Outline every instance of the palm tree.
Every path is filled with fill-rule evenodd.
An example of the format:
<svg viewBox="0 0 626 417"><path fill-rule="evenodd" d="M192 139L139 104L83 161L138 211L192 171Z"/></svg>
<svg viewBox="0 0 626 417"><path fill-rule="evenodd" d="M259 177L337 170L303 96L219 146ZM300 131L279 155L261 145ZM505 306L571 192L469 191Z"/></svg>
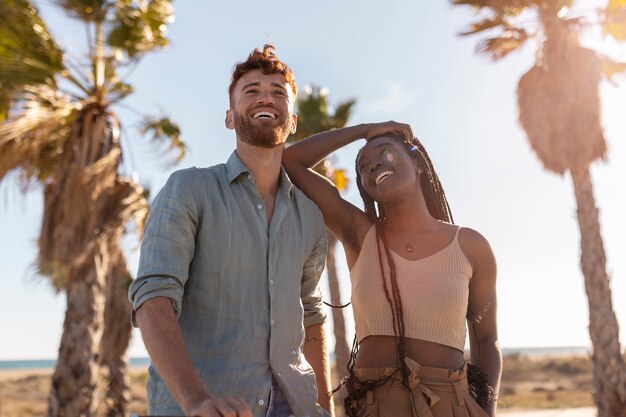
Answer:
<svg viewBox="0 0 626 417"><path fill-rule="evenodd" d="M596 207L589 167L595 161L605 159L607 150L600 119L599 85L603 75L610 78L616 71L625 70L625 66L580 45L577 32L591 23L583 17L572 17L570 9L574 0L517 0L495 1L453 0L454 5L469 5L475 9L480 18L462 35L470 35L495 30L495 36L483 39L476 50L496 61L522 46L528 39L536 39L538 47L536 62L519 80L517 91L519 120L533 150L546 169L561 175L569 173L572 179L577 205L577 214L581 237L581 264L589 306L589 330L593 348L593 363L594 399L600 417L626 416L626 364L621 352L618 323L613 309L609 277L607 272L605 251L599 225L599 211ZM626 41L626 1L610 0L607 9L599 16L605 23L605 33Z"/></svg>
<svg viewBox="0 0 626 417"><path fill-rule="evenodd" d="M69 16L86 25L88 57L82 58L71 57L56 43L31 0L0 0L0 180L14 172L24 186L39 184L44 193L44 209L39 243L38 266L41 274L48 277L54 289L66 293L67 305L56 369L53 375L48 410L48 416L90 416L99 402L105 402L109 416L122 416L128 395L125 379L125 353L130 338L129 309L125 288L129 277L119 239L128 231L141 232L148 209L147 194L138 183L119 174L122 155L119 120L113 108L134 90L118 74L119 69L137 64L144 54L167 45L166 26L172 20L173 10L170 0L55 0ZM151 133L155 139L165 141L182 157L185 149L177 126L166 117L156 118L146 117L141 124L141 133Z"/></svg>
<svg viewBox="0 0 626 417"><path fill-rule="evenodd" d="M106 279L104 321L103 336L99 350L102 376L101 381L105 383L104 392L104 399L99 403L105 407L107 417L117 417L126 415L126 408L130 401L129 382L127 376L127 363L126 352L130 342L132 327L129 319L131 312L131 304L127 301L128 287L132 279L127 267L121 248L117 245L112 245L109 254L113 260Z"/></svg>
<svg viewBox="0 0 626 417"><path fill-rule="evenodd" d="M329 111L326 89L313 86L305 88L305 94L298 98L296 105L298 116L298 128L296 133L289 138L287 142L296 142L317 133L323 132L331 129L344 127L349 119L355 100L350 100L339 104L332 115ZM342 309L333 308L332 313L335 342L335 366L336 374L340 380L347 375L347 368L350 352L346 337L345 320ZM336 265L335 252L337 244L337 239L331 232L327 230L328 254L326 269L332 306L339 306L342 302ZM347 186L345 171L334 167L331 159L327 158L315 167L316 171L331 180L340 191L344 191Z"/></svg>

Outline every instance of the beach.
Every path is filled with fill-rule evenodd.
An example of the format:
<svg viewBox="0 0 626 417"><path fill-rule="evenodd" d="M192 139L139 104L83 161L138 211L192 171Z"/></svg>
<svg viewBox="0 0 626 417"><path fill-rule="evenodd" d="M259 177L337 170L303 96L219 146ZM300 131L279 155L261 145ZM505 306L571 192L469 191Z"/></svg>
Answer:
<svg viewBox="0 0 626 417"><path fill-rule="evenodd" d="M499 403L499 414L509 417L591 417L595 415L591 393L592 384L591 363L588 355L561 355L557 356L545 355L529 356L518 354L505 355ZM0 371L0 417L32 417L45 415L50 379L54 369L9 369ZM145 388L148 369L144 366L131 366L128 371L131 389L131 400L129 412L141 414L146 413Z"/></svg>
<svg viewBox="0 0 626 417"><path fill-rule="evenodd" d="M497 414L509 417L594 417L597 415L595 407L579 407L577 408L570 408L550 410L502 410Z"/></svg>
<svg viewBox="0 0 626 417"><path fill-rule="evenodd" d="M0 369L0 417L38 417L46 415L47 405L47 398L50 386L51 377L54 371L50 368L36 368L32 369ZM143 366L131 366L128 371L131 394L129 412L145 414L146 410L145 389L145 384L147 376L147 368Z"/></svg>

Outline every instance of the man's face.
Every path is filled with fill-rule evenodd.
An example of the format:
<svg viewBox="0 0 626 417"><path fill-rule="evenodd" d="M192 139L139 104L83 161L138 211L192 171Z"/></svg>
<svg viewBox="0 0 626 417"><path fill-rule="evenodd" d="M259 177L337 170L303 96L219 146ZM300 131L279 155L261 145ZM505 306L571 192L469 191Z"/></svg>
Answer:
<svg viewBox="0 0 626 417"><path fill-rule="evenodd" d="M238 137L245 143L265 148L270 148L282 145L290 133L295 132L297 116L293 114L294 102L294 95L290 85L285 80L281 74L273 74L265 75L259 69L247 73L238 80L232 93L231 100L231 106L226 115L226 127L235 130Z"/></svg>

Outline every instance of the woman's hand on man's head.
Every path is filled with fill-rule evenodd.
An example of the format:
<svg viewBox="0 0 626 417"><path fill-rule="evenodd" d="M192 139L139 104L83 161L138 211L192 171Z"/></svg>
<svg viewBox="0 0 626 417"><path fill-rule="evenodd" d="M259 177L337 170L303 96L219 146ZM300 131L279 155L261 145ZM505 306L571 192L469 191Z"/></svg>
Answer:
<svg viewBox="0 0 626 417"><path fill-rule="evenodd" d="M386 121L388 122L373 123L367 124L367 132L365 138L368 141L374 138L387 134L398 134L404 137L407 141L411 141L415 136L413 132L412 128L409 124L401 123L393 121Z"/></svg>

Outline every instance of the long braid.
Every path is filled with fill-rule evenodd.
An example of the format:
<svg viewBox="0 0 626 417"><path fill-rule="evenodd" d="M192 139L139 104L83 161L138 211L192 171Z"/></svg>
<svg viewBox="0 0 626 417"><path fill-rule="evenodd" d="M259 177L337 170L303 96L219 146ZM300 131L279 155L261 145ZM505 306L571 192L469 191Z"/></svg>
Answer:
<svg viewBox="0 0 626 417"><path fill-rule="evenodd" d="M415 408L413 395L408 382L409 370L404 361L405 355L405 329L402 302L395 267L388 244L383 232L381 222L386 219L384 206L373 199L363 188L359 169L356 165L356 183L364 205L364 212L376 226L376 233L379 265L383 279L383 290L392 312L393 327L396 337L396 362L401 372L403 385L409 394L411 406L411 414L415 415ZM430 215L440 220L453 223L451 211L443 189L429 157L423 145L416 138L409 142L403 137L395 135L388 135L401 141L408 154L416 160L417 165L424 170L425 175L421 176L421 186ZM348 367L349 375L345 382L348 394L345 400L345 409L348 416L355 416L354 403L369 391L386 383L391 375L376 381L359 381L353 373L359 346L355 335ZM381 246L384 251L389 271L389 279L387 280L382 260L382 253Z"/></svg>
<svg viewBox="0 0 626 417"><path fill-rule="evenodd" d="M424 169L424 175L421 179L421 186L428 209L431 215L436 218L443 221L454 224L451 210L444 191L438 176L435 171L429 156L422 144L418 139L414 138L410 143L402 142L408 150L417 154L418 165Z"/></svg>
<svg viewBox="0 0 626 417"><path fill-rule="evenodd" d="M388 301L391 306L394 326L394 333L398 336L396 339L396 361L398 369L400 369L402 377L402 384L409 394L412 416L415 410L414 398L408 380L410 372L404 360L406 356L405 351L405 330L402 300L399 288L396 271L389 247L381 227L377 227L380 223L376 225L377 239L378 259L383 278L385 293L387 293L387 281L382 263L381 242L384 249L389 269L389 280L391 285L393 297L391 301L387 296Z"/></svg>
<svg viewBox="0 0 626 417"><path fill-rule="evenodd" d="M356 416L355 404L357 400L363 397L367 392L385 384L394 376L392 374L378 380L359 380L354 374L354 369L359 348L357 336L355 335L348 365L348 369L349 375L342 384L346 384L347 395L344 401L344 408L347 416L351 417ZM391 307L393 318L393 323L394 333L404 335L404 331L403 320L400 305L400 315L398 315L398 309L399 291L393 288L389 290L386 279L383 279L383 285L385 296ZM380 221L375 202L362 188L362 187L357 169L357 186L363 199L365 214L369 217L371 221L377 224L376 230L378 235L380 231L378 224ZM397 358L402 358L404 353L403 346L397 346ZM384 270L382 263L382 256L380 256L380 245L378 245L380 270ZM336 391L342 386L340 385L335 391ZM403 345L401 342L397 345Z"/></svg>

